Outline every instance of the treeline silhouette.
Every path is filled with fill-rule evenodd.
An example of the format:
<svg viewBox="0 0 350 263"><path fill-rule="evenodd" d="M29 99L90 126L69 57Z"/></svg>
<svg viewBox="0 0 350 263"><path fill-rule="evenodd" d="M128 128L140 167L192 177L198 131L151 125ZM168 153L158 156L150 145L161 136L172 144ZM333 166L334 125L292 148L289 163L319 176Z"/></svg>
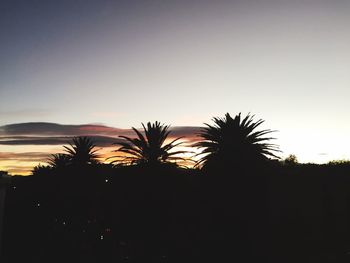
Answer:
<svg viewBox="0 0 350 263"><path fill-rule="evenodd" d="M51 155L47 165L34 167L33 176L12 178L12 183L7 191L6 201L3 246L4 262L212 262L348 262L350 249L350 166L348 162L330 163L326 165L298 164L296 156L290 156L284 161L278 160L278 146L269 143L271 130L256 130L263 120L254 121L250 114L243 118L238 114L233 118L228 113L222 118L216 118L200 132L202 140L193 146L201 148L195 168L190 169L179 165L183 159L183 151L177 151L175 147L181 145L181 137L166 143L170 127L156 122L143 125L143 133L134 128L136 138L122 137L124 141L116 143L116 154L109 164L100 163L94 142L87 137L75 137L69 145L64 147L64 153Z"/></svg>

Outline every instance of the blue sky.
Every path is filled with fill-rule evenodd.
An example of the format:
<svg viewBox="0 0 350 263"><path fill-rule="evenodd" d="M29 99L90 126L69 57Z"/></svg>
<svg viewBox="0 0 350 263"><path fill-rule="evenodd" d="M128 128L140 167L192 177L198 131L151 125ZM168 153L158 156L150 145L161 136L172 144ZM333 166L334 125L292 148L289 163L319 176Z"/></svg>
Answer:
<svg viewBox="0 0 350 263"><path fill-rule="evenodd" d="M156 0L144 1L19 1L1 1L0 10L0 125L15 123L41 121L69 124L101 123L109 126L122 128L139 127L141 122L158 120L175 126L184 125L198 126L216 116L222 116L228 111L232 115L249 112L266 121L263 128L278 130L276 136L285 156L293 152L302 161L319 162L350 157L350 130L348 98L350 98L350 2L341 0L251 1L160 1Z"/></svg>

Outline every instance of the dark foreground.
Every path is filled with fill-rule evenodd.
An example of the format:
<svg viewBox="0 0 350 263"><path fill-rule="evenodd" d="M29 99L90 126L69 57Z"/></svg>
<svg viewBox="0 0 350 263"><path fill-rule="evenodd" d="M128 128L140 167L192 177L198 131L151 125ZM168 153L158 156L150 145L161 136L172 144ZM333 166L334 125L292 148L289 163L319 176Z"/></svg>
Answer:
<svg viewBox="0 0 350 263"><path fill-rule="evenodd" d="M265 167L255 168L242 167L238 169L205 172L168 166L154 167L125 167L115 168L105 165L66 168L60 171L51 171L31 177L13 178L6 195L2 262L182 262L350 262L350 165L281 165L276 163Z"/></svg>

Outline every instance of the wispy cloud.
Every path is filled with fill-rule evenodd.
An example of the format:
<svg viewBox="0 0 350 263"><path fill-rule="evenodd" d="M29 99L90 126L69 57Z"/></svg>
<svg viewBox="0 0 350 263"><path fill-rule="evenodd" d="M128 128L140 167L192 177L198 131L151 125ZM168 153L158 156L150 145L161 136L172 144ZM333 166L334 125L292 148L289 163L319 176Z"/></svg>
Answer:
<svg viewBox="0 0 350 263"><path fill-rule="evenodd" d="M92 135L111 135L109 136L117 135L123 133L123 129L119 129L101 125L94 125L90 124L82 125L64 125L55 123L37 122L33 122L29 123L23 123L6 125L0 127L0 136L4 136L23 135L21 136L29 135L46 136L44 135L60 136L64 135L69 136Z"/></svg>
<svg viewBox="0 0 350 263"><path fill-rule="evenodd" d="M131 129L123 129L100 125L93 124L75 125L64 125L55 123L37 122L33 122L31 123L23 123L6 125L0 127L0 144L43 144L59 144L74 136L91 136L100 141L108 141L110 137L114 139L121 135L128 136L134 136L134 131ZM171 132L170 137L177 137L182 136L192 138L198 134L200 127L182 126L177 127L171 127Z"/></svg>
<svg viewBox="0 0 350 263"><path fill-rule="evenodd" d="M68 136L64 137L56 137L34 136L14 136L12 137L0 137L0 145L55 145L65 145L69 143L72 138ZM104 136L89 136L95 143L96 146L100 146L102 147L109 146L116 142L119 142L120 140L121 139L112 137Z"/></svg>
<svg viewBox="0 0 350 263"><path fill-rule="evenodd" d="M123 129L96 124L70 125L66 125L54 123L38 122L32 122L30 123L20 123L0 126L0 169L5 169L13 173L29 174L34 164L45 163L48 157L52 153L50 149L54 146L63 145L67 145L73 136L89 136L103 152L103 156L108 156L107 150L115 143L121 141L120 135L135 137L135 132L131 129ZM201 127L183 126L171 127L171 132L168 139L183 137L189 146L193 142L198 140L198 133ZM9 147L30 147L30 151L20 152L10 152ZM41 147L46 145L48 150L43 152ZM1 147L6 147L6 151L1 152Z"/></svg>
<svg viewBox="0 0 350 263"><path fill-rule="evenodd" d="M40 152L22 152L18 153L8 152L1 152L0 155L0 161L8 161L12 160L17 161L25 161L29 162L38 161L43 161L48 157L50 153Z"/></svg>

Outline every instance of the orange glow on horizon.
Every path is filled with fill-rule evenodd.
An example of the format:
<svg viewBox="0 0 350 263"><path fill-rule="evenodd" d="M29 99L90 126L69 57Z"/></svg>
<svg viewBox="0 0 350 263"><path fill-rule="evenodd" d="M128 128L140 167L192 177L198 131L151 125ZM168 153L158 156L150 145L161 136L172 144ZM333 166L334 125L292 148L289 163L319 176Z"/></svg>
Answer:
<svg viewBox="0 0 350 263"><path fill-rule="evenodd" d="M16 146L6 147L6 152L2 152L0 156L0 170L8 171L12 175L22 175L24 176L31 175L33 168L38 165L47 165L47 160L51 154L60 153L64 153L63 146L53 145L55 146L46 145L42 146L27 145L23 146ZM174 149L174 151L188 151L189 153L178 155L181 157L190 160L183 162L177 162L181 165L188 167L193 167L193 162L190 161L192 158L199 150L194 148L190 145L198 139L198 137L185 137L187 138L182 140L184 146L179 146ZM119 148L117 146L108 146L104 147L96 147L100 162L108 164L117 159L110 158L117 155L122 156L126 154L120 152L118 153L114 151ZM175 138L170 136L164 143L168 143Z"/></svg>

